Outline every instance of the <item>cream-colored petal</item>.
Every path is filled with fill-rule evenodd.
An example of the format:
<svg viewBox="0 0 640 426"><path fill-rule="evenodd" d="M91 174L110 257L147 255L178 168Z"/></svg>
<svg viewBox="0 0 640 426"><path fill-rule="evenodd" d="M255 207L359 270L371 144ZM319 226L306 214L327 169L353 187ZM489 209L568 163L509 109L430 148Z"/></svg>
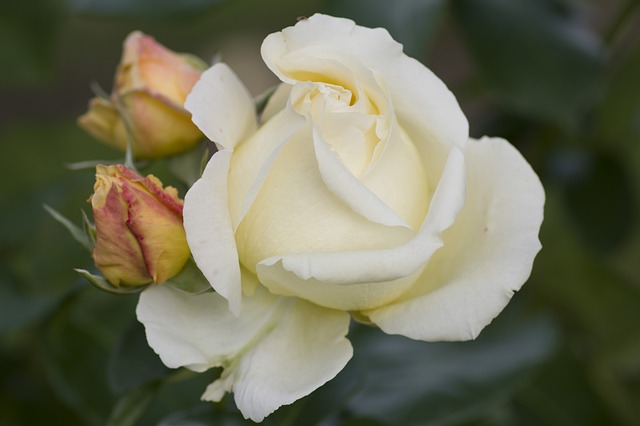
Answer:
<svg viewBox="0 0 640 426"><path fill-rule="evenodd" d="M226 64L218 63L203 73L200 79L194 86L187 98L184 106L192 115L192 120L205 135L220 147L231 149L253 134L257 126L257 119L253 100L247 89L235 74Z"/></svg>
<svg viewBox="0 0 640 426"><path fill-rule="evenodd" d="M475 338L480 332L506 305L515 291L519 289L529 276L535 255L540 249L538 234L543 217L544 191L538 177L518 151L505 140L494 138L485 138L478 141L470 141L465 152L467 167L467 200L454 225L444 233L444 246L436 252L415 286L394 304L363 313L387 333L404 335L419 340L466 340Z"/></svg>
<svg viewBox="0 0 640 426"><path fill-rule="evenodd" d="M312 125L307 125L295 134L281 149L249 210L236 231L236 239L242 264L254 273L257 264L268 257L293 253L317 251L338 251L389 248L405 243L412 235L411 231L402 227L391 227L372 222L353 211L333 194L325 185L320 174L312 141Z"/></svg>
<svg viewBox="0 0 640 426"><path fill-rule="evenodd" d="M282 83L277 86L274 92L269 99L266 106L261 115L260 119L261 123L266 123L277 114L281 111L287 107L290 92L292 86L288 84Z"/></svg>
<svg viewBox="0 0 640 426"><path fill-rule="evenodd" d="M229 301L229 309L236 315L240 313L241 295L242 290L239 259L228 204L228 196L227 179L232 150L225 149L213 155L204 171L203 175L190 189L186 194L183 213L185 230L189 247L196 263L213 288L223 297Z"/></svg>
<svg viewBox="0 0 640 426"><path fill-rule="evenodd" d="M438 145L447 149L453 145L463 148L466 143L468 135L468 123L455 98L441 80L419 62L405 55L402 51L402 45L393 40L386 30L379 28L372 29L358 26L351 20L316 14L307 19L300 21L294 26L268 36L263 43L261 51L265 63L282 81L292 84L297 80L295 71L289 67L284 67L293 53L302 54L306 51L314 55L310 60L314 60L320 47L338 57L348 57L358 61L365 67L374 71L388 89L400 124L414 142L422 144L418 148L427 152L436 149L441 155L443 151ZM298 58L299 63L306 62Z"/></svg>
<svg viewBox="0 0 640 426"><path fill-rule="evenodd" d="M348 330L350 318L348 313L322 308L298 299L289 299L282 308L281 316L277 325L243 356L235 368L218 382L214 382L203 396L205 400L218 400L222 389L229 388L233 391L236 405L245 417L258 422L281 406L290 404L305 396L335 377L342 369L351 357L353 352L351 345L345 337Z"/></svg>
<svg viewBox="0 0 640 426"><path fill-rule="evenodd" d="M347 168L337 155L323 138L319 130L314 127L313 140L319 171L325 184L338 198L356 212L371 221L388 226L396 226L412 229L399 215L358 180ZM395 182L401 185L406 182Z"/></svg>
<svg viewBox="0 0 640 426"><path fill-rule="evenodd" d="M361 179L361 183L380 198L387 205L400 215L412 229L418 230L423 222L431 200L431 192L438 184L439 178L430 182L427 176L426 168L435 166L432 158L422 158L416 147L405 132L399 126L393 118L390 125L389 134L376 160ZM442 174L443 167L437 166Z"/></svg>
<svg viewBox="0 0 640 426"><path fill-rule="evenodd" d="M462 153L454 148L432 200L427 216L417 235L406 243L383 249L344 250L304 253L298 252L273 256L260 262L257 268L257 274L261 282L276 294L294 295L331 308L350 310L372 309L390 302L410 287L434 252L442 245L441 233L452 225L464 202L465 182L464 161Z"/></svg>
<svg viewBox="0 0 640 426"><path fill-rule="evenodd" d="M229 172L229 207L235 231L253 203L265 179L282 148L306 123L306 119L295 112L290 106L286 106L247 140L236 148L232 157Z"/></svg>
<svg viewBox="0 0 640 426"><path fill-rule="evenodd" d="M185 293L168 286L156 286L149 286L140 296L136 311L138 320L145 326L147 340L152 349L158 354L165 365L171 368L186 367L194 371L201 372L213 367L221 366L226 367L234 363L236 358L249 348L275 325L279 316L279 298L269 295L267 291L257 292L255 297L246 298L244 308L241 315L236 317L227 308L225 299L216 293L206 293L195 295Z"/></svg>
<svg viewBox="0 0 640 426"><path fill-rule="evenodd" d="M189 295L166 286L152 286L141 294L137 309L138 319L144 324L149 345L157 352L166 366L173 368L184 367L200 372L221 365L224 369L220 378L207 387L202 398L211 401L219 401L226 392L233 392L236 404L245 417L258 422L281 406L289 404L307 395L337 375L352 356L352 346L346 338L350 320L349 313L326 309L295 299L277 298L259 287L252 296L245 299L243 312L236 318L226 309L224 299L214 293Z"/></svg>

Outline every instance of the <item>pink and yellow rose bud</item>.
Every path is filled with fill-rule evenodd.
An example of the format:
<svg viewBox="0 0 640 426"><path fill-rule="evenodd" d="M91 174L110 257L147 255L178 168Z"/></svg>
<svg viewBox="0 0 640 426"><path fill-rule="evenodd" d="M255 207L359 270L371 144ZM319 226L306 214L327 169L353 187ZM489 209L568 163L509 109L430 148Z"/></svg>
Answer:
<svg viewBox="0 0 640 426"><path fill-rule="evenodd" d="M93 194L90 199L92 206L96 229L96 245L93 252L95 264L109 282L116 287L123 285L142 285L154 282L160 284L180 272L190 256L182 223L183 201L178 197L177 190L172 187L163 188L162 183L153 175L143 177L122 165L103 166L99 164L96 171L96 181Z"/></svg>
<svg viewBox="0 0 640 426"><path fill-rule="evenodd" d="M125 41L123 55L115 76L114 88L110 99L94 98L90 101L89 110L78 119L79 125L93 136L109 145L124 151L128 142L127 128L121 115L127 120L130 128L134 155L140 158L156 158L173 155L191 148L202 138L202 134L191 121L191 116L183 107L186 97L206 66L201 60L189 55L176 53L159 44L151 37L140 32L132 32Z"/></svg>

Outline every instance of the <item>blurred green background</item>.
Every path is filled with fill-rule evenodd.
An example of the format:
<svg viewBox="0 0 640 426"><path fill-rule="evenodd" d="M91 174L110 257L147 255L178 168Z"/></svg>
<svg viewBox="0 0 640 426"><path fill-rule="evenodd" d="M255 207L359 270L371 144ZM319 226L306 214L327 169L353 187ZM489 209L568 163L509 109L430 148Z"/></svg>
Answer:
<svg viewBox="0 0 640 426"><path fill-rule="evenodd" d="M46 203L79 222L93 183L92 170L68 171L66 163L88 160L115 160L121 155L97 143L76 126L75 119L86 110L92 80L109 90L125 36L134 29L142 30L173 50L194 53L207 60L219 52L256 96L275 82L260 59L259 47L263 37L317 11L353 18L361 25L386 27L408 52L431 68L454 92L470 120L471 136L501 136L511 141L535 167L547 191L547 204L541 239L544 247L536 260L532 276L507 309L475 342L430 344L384 335L373 329L354 326L352 334L356 355L345 370L333 381L310 396L278 411L264 422L275 425L640 425L640 231L637 220L640 189L640 11L637 0L231 0L24 0L0 5L0 265L0 425L155 425L245 424L229 397L217 405L198 402L200 393L218 372L196 375L166 370L145 343L142 329L134 320L135 296L111 296L95 290L72 271L73 267L92 269L91 257L41 207Z"/></svg>

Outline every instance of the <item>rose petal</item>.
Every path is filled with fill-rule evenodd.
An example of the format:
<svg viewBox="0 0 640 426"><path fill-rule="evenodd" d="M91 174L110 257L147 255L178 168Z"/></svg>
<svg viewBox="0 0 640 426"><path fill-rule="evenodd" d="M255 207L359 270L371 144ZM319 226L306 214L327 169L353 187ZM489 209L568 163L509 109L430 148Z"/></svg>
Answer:
<svg viewBox="0 0 640 426"><path fill-rule="evenodd" d="M400 125L414 141L422 140L426 150L431 151L434 145L465 147L468 135L468 123L454 96L433 73L417 61L402 54L402 45L393 40L387 31L381 28L372 29L358 26L351 20L316 14L311 17L279 32L269 35L263 43L261 51L265 63L282 81L292 84L298 80L292 76L292 70L282 69L281 60L288 61L292 55L305 55L305 50L311 48L308 52L310 60L317 60L319 49L324 48L328 58L354 58L370 69L374 70L388 88ZM435 148L442 155L442 149Z"/></svg>
<svg viewBox="0 0 640 426"><path fill-rule="evenodd" d="M225 299L216 293L208 293L193 295L176 290L169 286L151 286L141 293L136 311L138 320L145 326L148 343L160 357L165 365L171 368L186 367L194 371L201 372L216 366L227 366L242 351L274 324L277 307L277 298L261 291L260 297L247 298L241 315L237 317L231 314L227 308Z"/></svg>
<svg viewBox="0 0 640 426"><path fill-rule="evenodd" d="M245 307L239 318L234 317L224 308L224 299L215 294L188 295L167 287L155 286L142 293L137 310L138 319L144 324L149 344L169 367L185 366L196 371L201 371L214 366L224 366L222 376L208 387L203 395L204 400L219 401L226 392L233 391L236 404L245 417L259 422L282 405L290 404L307 395L334 377L346 364L352 355L352 347L345 337L349 324L348 313L325 309L299 300L277 298L258 288L253 297L246 298Z"/></svg>
<svg viewBox="0 0 640 426"><path fill-rule="evenodd" d="M293 295L309 300L320 305L337 309L354 310L373 308L388 303L408 289L431 256L442 244L441 233L452 225L464 202L464 160L461 152L453 148L440 182L435 192L426 218L418 234L406 243L385 249L379 249L285 254L271 257L260 262L257 267L257 274L261 282L276 294Z"/></svg>
<svg viewBox="0 0 640 426"><path fill-rule="evenodd" d="M249 139L241 144L236 148L232 157L229 175L229 207L235 230L253 203L271 167L278 156L282 148L291 138L297 132L305 125L306 120L292 109L290 105L285 105L285 108L278 113Z"/></svg>
<svg viewBox="0 0 640 426"><path fill-rule="evenodd" d="M337 251L388 248L404 243L413 236L413 231L403 227L390 227L371 222L353 211L327 189L320 174L313 145L310 140L313 128L308 124L294 135L281 149L251 207L237 229L236 236L240 257L244 266L253 273L259 262L274 255L316 250L323 251Z"/></svg>
<svg viewBox="0 0 640 426"><path fill-rule="evenodd" d="M255 132L257 125L257 118L252 98L246 88L236 75L226 64L218 63L203 73L200 79L194 86L186 100L184 106L192 115L192 120L205 135L219 146L231 149Z"/></svg>
<svg viewBox="0 0 640 426"><path fill-rule="evenodd" d="M444 233L444 245L433 257L415 287L394 304L363 313L387 333L404 335L419 340L466 340L475 338L480 332L506 305L515 291L519 289L529 276L534 258L540 247L538 233L543 217L544 191L536 174L515 148L503 139L485 138L479 141L471 141L467 146L465 157L467 164L467 200L454 225Z"/></svg>
<svg viewBox="0 0 640 426"><path fill-rule="evenodd" d="M397 226L410 228L403 218L386 204L358 180L347 168L336 154L323 139L319 130L314 127L313 140L319 171L325 184L336 196L354 211L371 221L388 226Z"/></svg>
<svg viewBox="0 0 640 426"><path fill-rule="evenodd" d="M184 211L184 226L188 243L195 261L199 268L215 290L229 301L229 309L236 315L240 313L241 295L241 281L239 260L228 204L228 195L227 180L232 150L225 149L213 155L208 164L202 176L190 189L185 196Z"/></svg>
<svg viewBox="0 0 640 426"><path fill-rule="evenodd" d="M346 338L350 318L348 313L325 309L298 299L292 299L289 303L278 325L243 356L237 368L233 373L234 381L232 387L236 404L245 417L258 422L281 406L290 404L312 392L333 378L342 370L353 354L352 346ZM217 396L218 385L214 382L203 396L204 400L220 400L212 398ZM221 384L229 384L227 380Z"/></svg>

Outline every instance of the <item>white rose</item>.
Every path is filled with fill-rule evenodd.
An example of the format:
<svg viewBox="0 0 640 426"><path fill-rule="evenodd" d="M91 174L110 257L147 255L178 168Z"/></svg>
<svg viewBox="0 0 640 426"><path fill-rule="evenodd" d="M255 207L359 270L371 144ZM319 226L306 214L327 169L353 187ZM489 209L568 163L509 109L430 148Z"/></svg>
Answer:
<svg viewBox="0 0 640 426"><path fill-rule="evenodd" d="M538 178L517 150L503 139L485 138L478 141L468 139L468 124L455 99L442 82L416 60L408 57L384 29L361 28L349 20L317 15L264 39L261 53L267 65L282 81L259 120L251 96L232 71L222 63L205 72L185 103L196 124L219 148L201 178L185 196L184 221L189 245L196 262L217 293L189 297L164 286L154 286L142 294L137 313L145 325L149 342L167 366L203 371L214 366L224 366L223 376L208 387L202 399L217 401L229 390L244 416L258 422L281 405L293 403L334 377L352 356L352 348L346 337L351 314L388 332L426 341L473 339L498 314L527 279L540 244L537 236L543 215L544 193Z"/></svg>

